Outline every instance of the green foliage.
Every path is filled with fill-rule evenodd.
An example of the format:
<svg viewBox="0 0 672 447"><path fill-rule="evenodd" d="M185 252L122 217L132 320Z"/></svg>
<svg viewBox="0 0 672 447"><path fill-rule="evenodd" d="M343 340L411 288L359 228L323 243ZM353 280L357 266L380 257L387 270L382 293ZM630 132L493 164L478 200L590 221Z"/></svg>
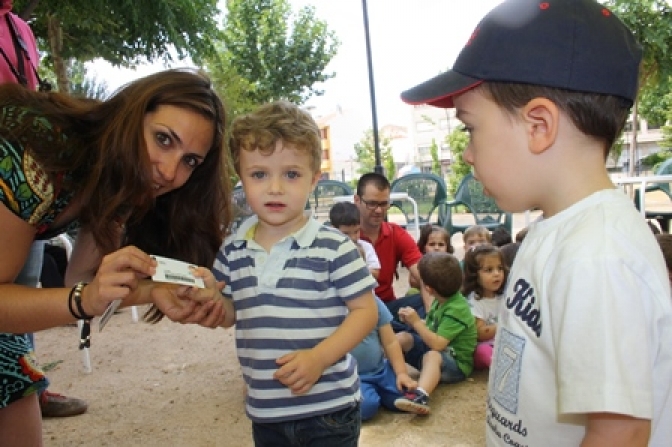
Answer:
<svg viewBox="0 0 672 447"><path fill-rule="evenodd" d="M396 176L396 165L390 148L384 148L385 153L380 155L383 161L385 173L388 179L394 179Z"/></svg>
<svg viewBox="0 0 672 447"><path fill-rule="evenodd" d="M668 149L668 151L672 149L672 109L669 109L667 113L667 119L669 124L667 124L661 128L662 132L663 140L659 142L659 146L662 148ZM668 94L667 97L671 96L672 94Z"/></svg>
<svg viewBox="0 0 672 447"><path fill-rule="evenodd" d="M84 64L75 60L71 60L68 69L68 77L70 80L70 94L74 96L103 100L109 96L108 87L106 82L87 76L87 71Z"/></svg>
<svg viewBox="0 0 672 447"><path fill-rule="evenodd" d="M15 0L14 9L25 21L29 19L40 49L45 54L40 62L51 68L55 75L55 86L59 91L70 92L70 84L67 74L69 60L87 62L100 57L116 66L132 67L142 62L160 60L170 63L176 55L179 60L190 57L198 64L207 56L214 53L213 39L219 32L216 24L217 0L163 0L147 1L125 0L75 0L59 1Z"/></svg>
<svg viewBox="0 0 672 447"><path fill-rule="evenodd" d="M469 143L469 136L465 131L463 126L460 126L446 136L446 142L449 146L451 151L452 157L451 171L448 177L448 182L447 187L450 195L454 195L461 181L471 170L471 166L466 163L463 159L463 154Z"/></svg>
<svg viewBox="0 0 672 447"><path fill-rule="evenodd" d="M324 82L335 75L324 72L326 67L336 53L339 43L334 33L328 29L326 22L316 18L314 8L308 5L293 13L287 0L227 0L228 13L223 22L221 41L217 45L218 56L207 60L208 68L215 78L221 80L220 88L235 114L250 108L250 104L260 104L280 99L285 99L301 105L313 95L320 95L324 93L315 87L316 83Z"/></svg>
<svg viewBox="0 0 672 447"><path fill-rule="evenodd" d="M639 100L640 104L639 107L642 117L647 121L649 128L656 127L660 127L664 125L667 119L667 114L672 108L672 95L670 95L670 89L671 85L669 81L653 85L652 88L641 90Z"/></svg>
<svg viewBox="0 0 672 447"><path fill-rule="evenodd" d="M431 168L431 172L442 178L441 165L439 154L439 148L434 138L432 141L430 148L430 154L432 161Z"/></svg>
<svg viewBox="0 0 672 447"><path fill-rule="evenodd" d="M666 83L672 73L672 58L670 58L670 50L672 50L672 8L666 0L607 0L606 4L611 7L632 32L643 47L643 59L640 74L640 88L644 91L654 91L661 83Z"/></svg>
<svg viewBox="0 0 672 447"><path fill-rule="evenodd" d="M47 59L51 58L54 48L49 43L49 24L60 24L60 29L52 30L60 40L60 56L66 60L72 58L85 62L99 57L108 61L114 65L131 66L144 61L162 60L166 62L172 61L175 54L179 59L190 57L198 63L202 57L214 53L212 41L218 34L216 18L219 13L216 0L158 0L148 1L126 0L86 0L46 1L38 1L31 15L31 25L41 50L47 52ZM32 0L14 0L14 11L21 15Z"/></svg>
<svg viewBox="0 0 672 447"><path fill-rule="evenodd" d="M357 171L360 175L374 171L375 165L375 156L373 130L368 128L358 143L354 144L356 159L360 165ZM383 136L379 134L379 141L381 160L381 164L386 170L385 174L388 179L392 179L396 174L396 169L393 158L390 138Z"/></svg>
<svg viewBox="0 0 672 447"><path fill-rule="evenodd" d="M672 7L667 0L608 0L604 3L612 8L621 19L632 31L643 48L643 58L640 70L639 84L640 88L638 101L639 106L634 109L634 120L638 121L637 110L652 124L660 124L664 122L665 110L670 109L663 99L670 90L670 80L672 76L672 23ZM631 163L631 175L635 166Z"/></svg>

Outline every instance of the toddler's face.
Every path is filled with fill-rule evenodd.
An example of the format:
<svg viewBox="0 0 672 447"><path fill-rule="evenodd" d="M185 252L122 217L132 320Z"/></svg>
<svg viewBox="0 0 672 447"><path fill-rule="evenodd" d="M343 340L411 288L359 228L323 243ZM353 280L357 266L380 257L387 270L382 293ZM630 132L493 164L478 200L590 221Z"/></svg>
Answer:
<svg viewBox="0 0 672 447"><path fill-rule="evenodd" d="M465 240L465 251L466 251L475 246L481 245L485 244L489 242L485 234L476 234L476 235L472 235L468 236Z"/></svg>
<svg viewBox="0 0 672 447"><path fill-rule="evenodd" d="M494 255L483 256L480 263L480 267L478 273L478 280L484 291L483 295L486 297L491 297L495 295L497 290L499 290L503 283L505 278L504 269L500 256L493 254Z"/></svg>
<svg viewBox="0 0 672 447"><path fill-rule="evenodd" d="M445 239L445 235L438 232L434 232L429 235L427 242L425 246L425 253L438 252L448 252L448 246Z"/></svg>
<svg viewBox="0 0 672 447"><path fill-rule="evenodd" d="M469 134L469 143L463 154L464 161L473 167L474 175L483 185L485 194L492 197L501 209L511 212L522 212L535 206L537 184L530 183L535 176L520 175L521 172L535 172L539 169L537 153L529 149L529 127L519 116L508 112L497 104L480 89L476 88L454 97L457 116L464 124L466 130Z"/></svg>

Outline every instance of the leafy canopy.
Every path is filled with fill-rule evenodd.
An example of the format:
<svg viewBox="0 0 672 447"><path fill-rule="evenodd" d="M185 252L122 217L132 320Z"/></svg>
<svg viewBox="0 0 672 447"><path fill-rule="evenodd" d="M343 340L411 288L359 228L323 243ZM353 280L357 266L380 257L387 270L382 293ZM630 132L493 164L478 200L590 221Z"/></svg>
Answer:
<svg viewBox="0 0 672 447"><path fill-rule="evenodd" d="M335 74L325 73L326 67L336 53L339 43L334 33L328 29L326 22L316 18L314 8L310 6L303 7L294 14L287 0L228 0L218 52L220 61L210 61L209 68L213 71L222 70L222 64L229 67L238 76L234 79L235 89L245 89L245 102L256 104L282 99L301 105L313 95L320 95L324 92L317 88L316 84L332 78Z"/></svg>
<svg viewBox="0 0 672 447"><path fill-rule="evenodd" d="M212 40L218 36L217 21L218 13L217 0L78 0L56 1L14 0L14 12L20 14L25 13L28 6L33 7L32 3L38 3L30 12L31 26L42 50L46 50L49 57L54 50L49 39L60 40L60 56L64 59L74 58L82 62L90 61L95 58L103 58L114 65L131 66L146 61L162 60L167 63L173 60L174 56L181 59L189 56L197 63L205 56L215 52Z"/></svg>

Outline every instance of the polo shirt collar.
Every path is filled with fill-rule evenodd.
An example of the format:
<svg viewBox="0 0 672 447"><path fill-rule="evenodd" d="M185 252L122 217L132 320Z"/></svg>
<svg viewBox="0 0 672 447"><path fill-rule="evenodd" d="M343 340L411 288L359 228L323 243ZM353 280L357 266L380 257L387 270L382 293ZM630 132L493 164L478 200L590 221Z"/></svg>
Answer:
<svg viewBox="0 0 672 447"><path fill-rule="evenodd" d="M309 214L306 224L301 228L292 234L282 239L283 241L293 237L299 247L307 247L311 245L316 237L321 224ZM237 248L239 248L245 245L247 241L252 240L254 236L254 232L259 221L258 216L254 215L245 220L234 234L232 242Z"/></svg>

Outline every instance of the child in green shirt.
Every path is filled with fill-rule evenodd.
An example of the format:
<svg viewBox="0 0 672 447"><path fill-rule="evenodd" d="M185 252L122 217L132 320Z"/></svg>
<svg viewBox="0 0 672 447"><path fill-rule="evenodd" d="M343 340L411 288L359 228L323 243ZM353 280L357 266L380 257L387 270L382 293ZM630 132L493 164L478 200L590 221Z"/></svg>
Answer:
<svg viewBox="0 0 672 447"><path fill-rule="evenodd" d="M429 395L440 382L449 383L460 382L470 375L473 369L473 355L477 341L477 333L475 321L465 297L460 293L463 277L462 270L457 259L449 253L426 253L418 264L418 269L423 283L424 291L435 298L425 320L420 319L413 307L406 307L399 310L400 319L413 328L414 332L399 332L397 336L405 356L406 362L420 370L417 389L394 401L395 407L403 411L424 415L430 414Z"/></svg>

